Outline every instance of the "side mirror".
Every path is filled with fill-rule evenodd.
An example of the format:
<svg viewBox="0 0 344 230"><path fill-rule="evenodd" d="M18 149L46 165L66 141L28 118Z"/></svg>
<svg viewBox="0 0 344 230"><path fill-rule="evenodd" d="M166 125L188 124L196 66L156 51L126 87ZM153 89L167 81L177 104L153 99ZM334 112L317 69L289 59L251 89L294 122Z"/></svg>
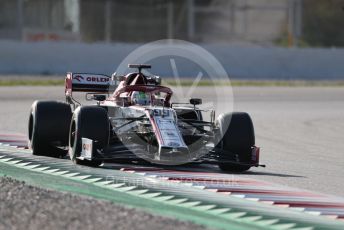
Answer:
<svg viewBox="0 0 344 230"><path fill-rule="evenodd" d="M191 98L190 100L190 104L194 105L194 106L202 104L202 99L198 98Z"/></svg>
<svg viewBox="0 0 344 230"><path fill-rule="evenodd" d="M102 101L106 100L106 95L95 94L94 96L93 94L93 99L97 101Z"/></svg>
<svg viewBox="0 0 344 230"><path fill-rule="evenodd" d="M161 80L160 76L155 76L155 80L157 85L161 85Z"/></svg>

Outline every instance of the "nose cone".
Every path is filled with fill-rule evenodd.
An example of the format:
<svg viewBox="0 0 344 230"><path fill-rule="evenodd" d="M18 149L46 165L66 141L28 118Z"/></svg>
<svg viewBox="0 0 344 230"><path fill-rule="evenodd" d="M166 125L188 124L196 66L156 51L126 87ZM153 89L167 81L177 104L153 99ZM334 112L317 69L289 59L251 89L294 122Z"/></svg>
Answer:
<svg viewBox="0 0 344 230"><path fill-rule="evenodd" d="M183 147L185 146L179 147L169 147L163 146L159 148L158 159L161 163L163 162L164 164L173 165L177 165L190 162L191 160L191 155L189 150L188 147Z"/></svg>

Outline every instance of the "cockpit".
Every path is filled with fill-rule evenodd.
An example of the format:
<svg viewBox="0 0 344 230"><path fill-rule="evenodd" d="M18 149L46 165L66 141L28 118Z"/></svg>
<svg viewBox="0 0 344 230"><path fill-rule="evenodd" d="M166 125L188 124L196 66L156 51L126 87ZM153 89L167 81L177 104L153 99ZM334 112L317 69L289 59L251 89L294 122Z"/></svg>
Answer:
<svg viewBox="0 0 344 230"><path fill-rule="evenodd" d="M151 68L147 65L131 65L128 67L134 68L138 68L140 72L130 73L125 76L118 78L120 82L117 88L114 93L114 97L117 102L118 103L125 106L134 105L139 105L143 106L150 105L160 106L165 105L169 105L169 99L171 98L172 92L169 88L160 86L161 82L160 77L156 76L148 76L144 75L141 71L142 68Z"/></svg>

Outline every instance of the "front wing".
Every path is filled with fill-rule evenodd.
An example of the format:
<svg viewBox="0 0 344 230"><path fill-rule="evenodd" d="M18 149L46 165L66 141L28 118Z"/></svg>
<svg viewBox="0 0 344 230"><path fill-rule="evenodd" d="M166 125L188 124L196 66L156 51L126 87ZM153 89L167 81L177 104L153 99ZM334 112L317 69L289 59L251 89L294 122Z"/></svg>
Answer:
<svg viewBox="0 0 344 230"><path fill-rule="evenodd" d="M142 146L133 144L130 146L128 146L121 144L112 145L105 149L101 149L97 148L97 143L90 139L82 138L82 152L79 158L83 160L101 160L105 162L128 163L153 164L165 164L167 163L161 160L147 159L146 152L142 150ZM265 165L259 164L260 147L252 146L252 157L250 162L241 162L235 159L234 154L227 152L224 155L224 150L217 148L206 148L202 150L207 152L207 153L197 158L193 158L187 163L200 164L210 164L229 163L237 165L256 167L265 167ZM228 157L223 157L223 155L230 156Z"/></svg>

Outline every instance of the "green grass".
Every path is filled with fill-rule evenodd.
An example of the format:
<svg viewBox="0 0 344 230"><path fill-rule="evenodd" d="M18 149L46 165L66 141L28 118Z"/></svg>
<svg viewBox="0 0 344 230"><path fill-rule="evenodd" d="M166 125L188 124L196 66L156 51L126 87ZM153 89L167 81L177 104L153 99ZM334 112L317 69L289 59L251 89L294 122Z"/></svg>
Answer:
<svg viewBox="0 0 344 230"><path fill-rule="evenodd" d="M55 86L64 85L64 79L16 79L12 80L8 79L0 79L0 86Z"/></svg>
<svg viewBox="0 0 344 230"><path fill-rule="evenodd" d="M225 81L217 81L203 80L198 83L198 87L207 86L228 86L230 85L236 87L246 86L259 87L344 87L344 80L340 81L312 81L290 80L289 81L283 80L232 80L231 82ZM0 77L0 86L64 86L64 79L17 79L8 79L10 78L2 79ZM162 82L163 85L172 86L178 86L177 82L172 79L167 79ZM185 79L180 82L181 86L185 86L187 87L193 85L193 80Z"/></svg>

